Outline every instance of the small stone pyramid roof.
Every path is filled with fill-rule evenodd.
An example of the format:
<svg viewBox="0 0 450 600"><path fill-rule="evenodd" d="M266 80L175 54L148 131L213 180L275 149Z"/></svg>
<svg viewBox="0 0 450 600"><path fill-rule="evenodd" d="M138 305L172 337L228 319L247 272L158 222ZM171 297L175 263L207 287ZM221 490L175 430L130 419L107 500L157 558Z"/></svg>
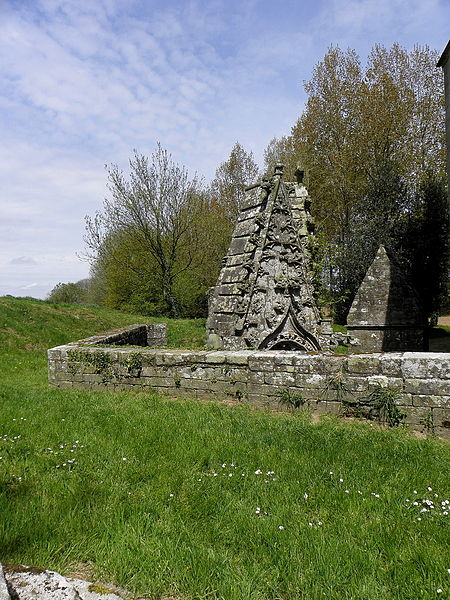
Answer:
<svg viewBox="0 0 450 600"><path fill-rule="evenodd" d="M376 255L366 274L351 306L346 322L350 326L416 326L423 323L422 309L418 295L407 278L404 271L388 253L384 246L380 246Z"/></svg>

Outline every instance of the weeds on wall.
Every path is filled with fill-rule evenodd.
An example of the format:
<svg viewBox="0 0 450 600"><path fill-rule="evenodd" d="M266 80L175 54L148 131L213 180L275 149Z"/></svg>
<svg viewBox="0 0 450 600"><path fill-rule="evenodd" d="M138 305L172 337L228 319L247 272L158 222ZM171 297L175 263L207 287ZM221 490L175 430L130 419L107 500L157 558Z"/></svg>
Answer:
<svg viewBox="0 0 450 600"><path fill-rule="evenodd" d="M421 424L423 425L423 432L430 436L434 436L435 434L435 429L433 417L433 412L431 408L430 409L427 415L421 420Z"/></svg>
<svg viewBox="0 0 450 600"><path fill-rule="evenodd" d="M340 370L326 378L325 385L325 397L328 399L332 398L335 401L341 403L342 406L346 415L351 412L351 405L353 404L351 401L352 393L348 386L348 384L342 368Z"/></svg>
<svg viewBox="0 0 450 600"><path fill-rule="evenodd" d="M293 393L290 389L285 389L277 393L278 402L283 405L288 407L292 409L299 409L303 407L307 402L299 392Z"/></svg>
<svg viewBox="0 0 450 600"><path fill-rule="evenodd" d="M114 365L110 354L102 351L94 351L96 352L74 349L68 351L68 366L69 372L73 375L77 374L84 367L89 367L93 368L94 372L102 376L102 383L109 383L113 378L117 378L121 376L130 377L140 377L142 369L142 358L141 354L137 352L129 354L126 358L119 360L119 370ZM121 367L125 372L120 372Z"/></svg>
<svg viewBox="0 0 450 600"><path fill-rule="evenodd" d="M400 425L404 419L406 415L404 412L399 409L396 403L401 393L400 388L387 387L383 387L379 384L369 395L369 402L373 404L373 408L375 409L378 421L381 423L392 427Z"/></svg>

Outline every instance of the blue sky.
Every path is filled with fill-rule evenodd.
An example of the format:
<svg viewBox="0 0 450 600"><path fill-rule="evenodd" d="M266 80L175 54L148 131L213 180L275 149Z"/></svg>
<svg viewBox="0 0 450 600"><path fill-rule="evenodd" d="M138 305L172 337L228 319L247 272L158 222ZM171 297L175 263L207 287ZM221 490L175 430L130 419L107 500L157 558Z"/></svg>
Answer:
<svg viewBox="0 0 450 600"><path fill-rule="evenodd" d="M175 161L210 180L217 166L226 159L237 140L261 163L264 149L271 138L287 134L301 112L305 99L302 85L331 44L354 48L364 60L374 43L390 46L394 41L409 49L417 43L442 51L450 35L450 0L196 0L31 0L0 0L0 267L0 294L27 295L43 298L57 282L75 281L87 276L90 267L76 256L83 251L84 216L99 210L106 193L105 164L117 163L125 169L134 148L149 155L158 141L171 152Z"/></svg>

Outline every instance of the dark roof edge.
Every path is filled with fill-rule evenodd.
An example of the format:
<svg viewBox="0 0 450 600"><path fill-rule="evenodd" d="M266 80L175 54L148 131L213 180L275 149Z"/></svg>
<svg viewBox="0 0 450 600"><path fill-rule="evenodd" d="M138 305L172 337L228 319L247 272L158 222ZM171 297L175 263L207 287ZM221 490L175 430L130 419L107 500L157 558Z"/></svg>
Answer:
<svg viewBox="0 0 450 600"><path fill-rule="evenodd" d="M449 40L438 62L436 66L439 67L443 67L446 63L448 59L450 51L450 40Z"/></svg>

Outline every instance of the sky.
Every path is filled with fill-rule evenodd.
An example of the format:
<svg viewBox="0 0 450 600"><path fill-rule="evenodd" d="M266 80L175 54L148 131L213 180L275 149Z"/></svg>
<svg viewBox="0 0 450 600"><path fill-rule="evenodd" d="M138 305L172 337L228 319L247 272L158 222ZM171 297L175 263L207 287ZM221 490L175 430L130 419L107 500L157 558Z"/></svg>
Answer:
<svg viewBox="0 0 450 600"><path fill-rule="evenodd" d="M89 263L79 258L84 253L84 217L100 210L107 194L105 165L116 164L126 172L133 149L150 156L158 142L172 154L173 160L209 182L219 164L227 159L236 140L262 164L264 150L271 138L286 135L303 110L306 97L302 86L331 45L355 49L364 61L374 43L390 46L396 41L409 50L417 43L442 52L450 36L450 0L164 0L0 0L0 295L45 297L58 282L73 282L89 276Z"/></svg>

